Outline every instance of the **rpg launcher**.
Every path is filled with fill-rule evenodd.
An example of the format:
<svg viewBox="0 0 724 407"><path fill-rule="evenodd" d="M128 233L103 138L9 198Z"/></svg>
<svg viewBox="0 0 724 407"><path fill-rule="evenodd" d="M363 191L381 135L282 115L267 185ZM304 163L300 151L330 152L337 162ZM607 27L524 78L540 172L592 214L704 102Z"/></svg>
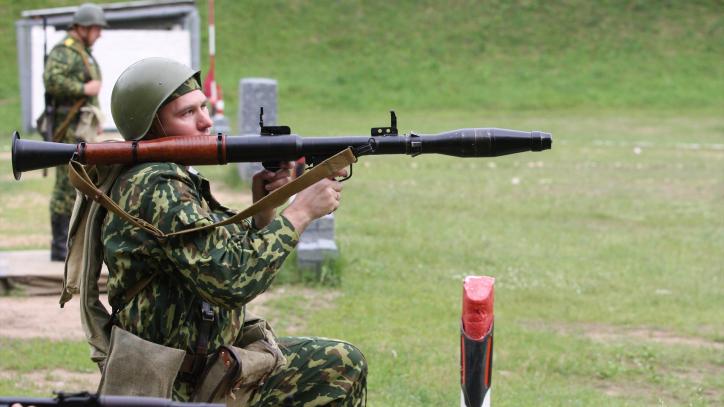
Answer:
<svg viewBox="0 0 724 407"><path fill-rule="evenodd" d="M67 393L60 392L53 398L36 398L0 396L0 407L12 407L18 405L22 407L223 407L223 404L201 403L193 403L177 402L167 399L151 397L98 395L86 392L65 394Z"/></svg>
<svg viewBox="0 0 724 407"><path fill-rule="evenodd" d="M302 137L292 134L288 126L265 126L260 118L261 137L242 137L219 134L215 136L178 136L140 141L68 144L26 140L22 140L16 131L13 136L12 147L12 167L15 178L19 179L22 172L66 164L72 159L87 165L132 164L147 162L174 162L185 165L203 165L224 164L232 162L264 162L269 170L278 162L298 160L303 157L308 165L314 165L349 147L356 157L368 155L403 154L414 156L433 153L459 157L494 157L528 151L540 151L550 149L552 144L551 134L538 131L529 132L494 128L467 128L430 135L416 134L402 135L398 134L395 112L391 112L391 126L372 128L370 136Z"/></svg>

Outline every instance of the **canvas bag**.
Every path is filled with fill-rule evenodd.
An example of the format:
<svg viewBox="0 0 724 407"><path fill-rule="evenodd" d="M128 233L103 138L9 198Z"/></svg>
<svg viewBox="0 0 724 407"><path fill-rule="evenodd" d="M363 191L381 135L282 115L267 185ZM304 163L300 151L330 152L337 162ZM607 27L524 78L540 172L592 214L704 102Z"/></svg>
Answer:
<svg viewBox="0 0 724 407"><path fill-rule="evenodd" d="M286 360L278 346L275 335L271 327L265 320L258 317L249 312L245 312L244 324L240 336L240 340L236 341L233 346L222 346L209 360L200 378L198 386L194 394L193 401L212 403L224 403L228 406L246 406L250 400L268 377L281 370L286 365Z"/></svg>
<svg viewBox="0 0 724 407"><path fill-rule="evenodd" d="M97 106L91 105L82 106L78 115L78 120L75 132L75 136L82 141L89 142L95 142L99 132L102 128L104 117L102 111Z"/></svg>
<svg viewBox="0 0 724 407"><path fill-rule="evenodd" d="M110 345L107 359L104 365L98 391L100 395L115 395L172 398L173 385L180 367L186 354L184 350L167 347L143 339L117 326L112 326Z"/></svg>
<svg viewBox="0 0 724 407"><path fill-rule="evenodd" d="M91 358L102 370L110 345L110 333L106 327L111 315L100 300L98 282L103 262L103 250L100 238L100 230L107 210L100 204L81 193L77 193L69 229L68 250L65 267L63 288L60 299L61 308L76 294L80 293L81 320L86 338L91 348ZM100 192L108 193L116 180L123 170L123 165L88 167L87 173Z"/></svg>

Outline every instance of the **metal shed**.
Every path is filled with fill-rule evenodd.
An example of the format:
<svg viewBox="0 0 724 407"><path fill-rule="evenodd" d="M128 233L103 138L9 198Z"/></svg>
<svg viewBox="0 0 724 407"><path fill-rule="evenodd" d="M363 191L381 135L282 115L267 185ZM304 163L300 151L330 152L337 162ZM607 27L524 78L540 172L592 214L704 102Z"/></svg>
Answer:
<svg viewBox="0 0 724 407"><path fill-rule="evenodd" d="M113 84L125 68L140 59L151 56L166 56L200 70L200 39L199 34L200 20L195 2L191 0L162 0L158 1L141 1L106 4L98 4L103 8L109 25L93 48L93 54L101 68L103 76L103 84L100 96L101 108L106 117L105 130L116 130L110 112L110 96ZM44 43L47 43L47 52L64 37L77 6L23 11L21 19L16 21L17 49L22 109L22 125L25 133L35 128L35 120L44 108L44 89L42 79L44 60Z"/></svg>

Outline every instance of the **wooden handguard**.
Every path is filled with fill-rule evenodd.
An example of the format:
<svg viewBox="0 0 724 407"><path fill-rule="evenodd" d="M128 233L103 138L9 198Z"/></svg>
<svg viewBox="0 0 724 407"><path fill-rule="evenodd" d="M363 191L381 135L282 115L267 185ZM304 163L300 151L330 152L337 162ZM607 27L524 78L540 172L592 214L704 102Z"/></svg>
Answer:
<svg viewBox="0 0 724 407"><path fill-rule="evenodd" d="M215 137L203 136L184 136L168 137L152 140L145 140L141 143L136 141L99 143L95 144L87 143L81 143L78 148L78 161L87 165L130 164L141 162L175 162L180 164L195 165L226 164L226 136L220 134Z"/></svg>

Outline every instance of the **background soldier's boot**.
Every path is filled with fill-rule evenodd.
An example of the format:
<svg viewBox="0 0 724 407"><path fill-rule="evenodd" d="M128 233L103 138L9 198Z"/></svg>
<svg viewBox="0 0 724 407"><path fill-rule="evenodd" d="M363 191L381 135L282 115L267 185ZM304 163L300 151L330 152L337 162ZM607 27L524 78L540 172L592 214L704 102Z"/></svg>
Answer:
<svg viewBox="0 0 724 407"><path fill-rule="evenodd" d="M65 261L67 253L67 241L70 216L58 214L51 214L51 226L52 236L50 256L51 261Z"/></svg>

